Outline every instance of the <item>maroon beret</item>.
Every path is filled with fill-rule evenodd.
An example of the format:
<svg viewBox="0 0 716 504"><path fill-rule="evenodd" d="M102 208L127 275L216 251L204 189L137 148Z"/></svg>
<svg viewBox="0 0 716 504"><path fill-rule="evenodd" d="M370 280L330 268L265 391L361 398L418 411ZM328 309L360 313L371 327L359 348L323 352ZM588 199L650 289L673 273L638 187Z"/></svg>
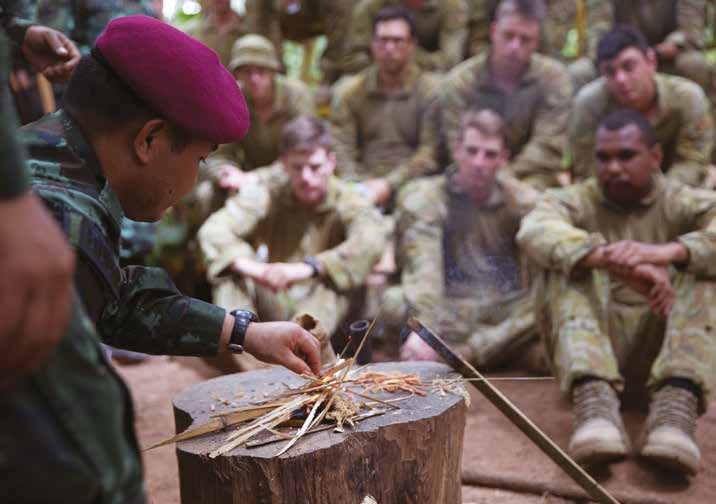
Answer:
<svg viewBox="0 0 716 504"><path fill-rule="evenodd" d="M166 23L147 16L127 16L113 19L96 41L95 50L108 66L141 98L159 114L196 136L217 143L238 142L246 133L249 127L249 115L245 100L235 79L223 66L213 50Z"/></svg>

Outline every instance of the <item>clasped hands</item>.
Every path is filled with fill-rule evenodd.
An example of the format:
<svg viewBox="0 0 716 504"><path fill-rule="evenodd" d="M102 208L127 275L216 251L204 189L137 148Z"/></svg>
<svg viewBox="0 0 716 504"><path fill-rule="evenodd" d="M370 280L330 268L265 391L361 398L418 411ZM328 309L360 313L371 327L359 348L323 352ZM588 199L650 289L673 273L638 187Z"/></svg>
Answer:
<svg viewBox="0 0 716 504"><path fill-rule="evenodd" d="M233 265L233 270L237 273L249 278L262 285L269 288L274 291L282 291L287 289L296 283L313 277L314 271L312 267L305 263L284 263L280 262L272 263L264 263L248 259L240 258L235 261Z"/></svg>
<svg viewBox="0 0 716 504"><path fill-rule="evenodd" d="M647 298L652 311L658 314L668 315L673 305L675 295L667 267L671 264L688 263L689 255L688 249L680 243L674 242L663 244L650 244L629 240L624 240L607 245L597 247L578 263L577 267L603 269L609 272L610 276L619 280Z"/></svg>

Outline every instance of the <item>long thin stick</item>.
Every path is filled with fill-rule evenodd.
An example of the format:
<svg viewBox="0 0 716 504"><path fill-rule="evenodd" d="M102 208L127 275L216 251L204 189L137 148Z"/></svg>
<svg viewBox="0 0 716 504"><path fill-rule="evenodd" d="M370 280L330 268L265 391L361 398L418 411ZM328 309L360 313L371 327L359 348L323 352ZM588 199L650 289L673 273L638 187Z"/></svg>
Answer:
<svg viewBox="0 0 716 504"><path fill-rule="evenodd" d="M476 378L479 380L471 382L483 395L532 441L554 462L594 499L601 504L618 504L620 503L601 486L518 408L471 365L451 350L445 342L415 318L411 318L407 324L408 328L415 333L441 356L456 371L464 377L470 379Z"/></svg>

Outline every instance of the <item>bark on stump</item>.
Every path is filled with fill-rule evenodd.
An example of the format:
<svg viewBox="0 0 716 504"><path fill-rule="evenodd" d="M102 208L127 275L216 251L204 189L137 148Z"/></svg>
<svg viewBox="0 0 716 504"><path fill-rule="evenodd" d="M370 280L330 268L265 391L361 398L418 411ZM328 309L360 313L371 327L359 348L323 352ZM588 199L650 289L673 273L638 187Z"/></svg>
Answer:
<svg viewBox="0 0 716 504"><path fill-rule="evenodd" d="M398 403L400 409L367 419L339 434L329 430L305 436L285 454L275 457L285 441L254 448L241 447L211 460L207 454L224 444L227 434L223 432L179 443L177 449L182 504L361 504L369 494L380 504L461 504L461 460L466 408L463 398L454 394L440 395L431 393L426 396L415 396ZM286 388L300 385L304 380L282 368L271 368L220 377L193 386L179 394L174 401L176 432L208 422L211 413L212 396L230 399L240 406L255 402ZM366 370L416 372L426 383L437 377L455 376L446 365L429 362L371 364ZM374 394L381 399L394 398L404 394ZM216 406L217 412L230 408ZM236 393L244 394L238 399L234 398Z"/></svg>

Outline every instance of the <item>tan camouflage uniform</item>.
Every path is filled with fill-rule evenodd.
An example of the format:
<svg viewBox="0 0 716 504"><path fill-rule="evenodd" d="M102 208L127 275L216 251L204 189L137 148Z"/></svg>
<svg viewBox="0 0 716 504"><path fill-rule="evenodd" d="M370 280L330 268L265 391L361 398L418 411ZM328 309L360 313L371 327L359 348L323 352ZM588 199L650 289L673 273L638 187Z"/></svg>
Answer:
<svg viewBox="0 0 716 504"><path fill-rule="evenodd" d="M491 367L502 363L536 336L532 300L527 288L528 280L515 240L521 217L532 208L538 192L505 173L500 173L490 198L478 208L451 180L455 168L448 168L447 174L418 180L406 185L401 194L397 211L397 261L402 270L400 287L389 289L384 296L384 313L391 324L401 325L408 316L415 316L452 342L464 344L468 349L466 356L482 367Z"/></svg>
<svg viewBox="0 0 716 504"><path fill-rule="evenodd" d="M240 193L228 199L224 207L208 219L199 231L199 241L206 261L209 279L213 286L213 296L215 304L230 309L241 307L254 310L262 320L290 320L295 314L308 313L320 320L329 334L333 333L346 315L386 244L386 227L380 214L348 184L334 177L330 180L327 200L315 211L310 213L295 201L288 177L278 178L282 183L256 183L241 189ZM314 256L326 274L324 279L297 283L284 292L276 294L257 285L252 281L226 272L232 263L241 257L259 260L259 249L264 245L268 255L262 259L268 262L302 262L306 256ZM281 168L275 165L259 171L275 173Z"/></svg>
<svg viewBox="0 0 716 504"><path fill-rule="evenodd" d="M563 169L563 157L567 120L572 98L572 85L565 67L556 60L537 54L533 55L527 71L517 89L508 96L492 82L488 53L483 53L460 64L447 75L441 87L439 114L444 147L452 145L459 133L461 113L470 108L490 108L497 111L505 118L507 143L512 155L508 170L518 178L539 188L558 185L557 176Z"/></svg>
<svg viewBox="0 0 716 504"><path fill-rule="evenodd" d="M281 5L286 0L246 0L246 20L250 32L260 34L268 38L273 42L280 60L283 60L283 40L291 40L301 42L322 35L326 35L327 44L320 61L320 65L324 82L332 83L340 77L344 45L352 10L355 3L354 0L303 0L298 11L290 14Z"/></svg>
<svg viewBox="0 0 716 504"><path fill-rule="evenodd" d="M422 7L413 11L416 25L416 36L418 44L416 55L416 62L422 69L439 72L447 71L461 61L463 56L467 31L467 13L463 0L425 0ZM371 64L370 49L373 17L383 8L400 2L388 0L362 0L354 8L346 43L346 53L343 67L344 73L357 73Z"/></svg>
<svg viewBox="0 0 716 504"><path fill-rule="evenodd" d="M662 146L664 157L662 167L669 177L694 186L699 186L703 184L713 145L713 125L708 100L699 86L681 77L662 74L656 74L658 110L649 120L655 131L657 139ZM620 107L611 97L606 86L606 81L603 77L584 87L577 95L568 128L569 141L573 162L573 179L579 181L591 176L594 144L594 133L600 121L610 113Z"/></svg>
<svg viewBox="0 0 716 504"><path fill-rule="evenodd" d="M249 32L244 18L234 12L232 21L229 25L218 28L212 24L207 16L203 16L197 20L188 25L185 31L187 34L216 51L219 56L221 62L224 66L228 67L231 57L231 50L235 41Z"/></svg>
<svg viewBox="0 0 716 504"><path fill-rule="evenodd" d="M523 220L517 239L524 251L546 271L536 306L538 324L562 390L567 394L575 380L585 376L597 377L612 382L619 390L625 381L646 380L651 388L669 378L680 377L692 380L707 394L711 387L716 366L716 346L713 335L716 319L716 290L712 281L716 273L716 193L679 184L659 174L655 176L654 190L640 202L639 208L633 211L625 210L606 200L594 178L574 186L547 192L534 210ZM645 298L599 270L577 272L574 266L596 246L627 239L656 244L678 241L688 248L690 259L683 269L672 268L672 280L676 293L676 300L668 319L651 313Z"/></svg>
<svg viewBox="0 0 716 504"><path fill-rule="evenodd" d="M424 72L414 65L408 70L402 90L397 93L387 94L379 89L378 68L374 65L359 74L348 79L334 97L331 118L341 178L353 181L361 181L372 178L386 177L395 193L407 181L415 177L426 175L437 170L435 159L437 143L435 128L428 124L434 117L435 93L440 79L436 75Z"/></svg>

